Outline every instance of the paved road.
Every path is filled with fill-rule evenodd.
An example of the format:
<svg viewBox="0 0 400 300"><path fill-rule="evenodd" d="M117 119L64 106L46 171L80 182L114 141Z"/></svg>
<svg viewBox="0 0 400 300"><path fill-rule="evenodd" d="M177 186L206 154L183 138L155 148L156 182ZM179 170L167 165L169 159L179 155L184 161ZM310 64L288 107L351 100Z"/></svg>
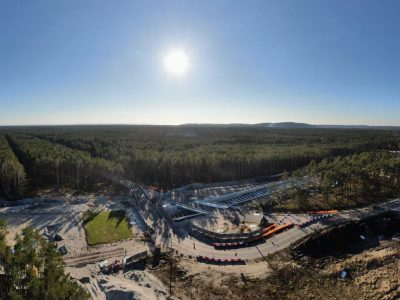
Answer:
<svg viewBox="0 0 400 300"><path fill-rule="evenodd" d="M296 227L281 233L272 238L269 239L264 243L249 247L234 249L219 250L192 237L180 239L175 235L172 236L172 248L185 255L195 257L200 255L217 258L228 258L257 259L288 247L293 243L304 237L308 234L313 232L322 226L314 224L308 228L302 230Z"/></svg>
<svg viewBox="0 0 400 300"><path fill-rule="evenodd" d="M262 258L267 255L288 247L292 244L311 233L329 226L339 224L351 220L358 220L379 214L385 211L400 211L400 199L396 199L379 205L380 209L374 209L370 207L344 211L338 213L330 220L324 220L325 224L316 223L303 229L296 227L281 233L263 243L256 246L234 249L222 250L218 250L213 247L202 242L192 237L181 239L177 235L172 235L172 244L169 244L173 249L186 256L190 256L195 257L200 255L218 258L240 258L248 260Z"/></svg>

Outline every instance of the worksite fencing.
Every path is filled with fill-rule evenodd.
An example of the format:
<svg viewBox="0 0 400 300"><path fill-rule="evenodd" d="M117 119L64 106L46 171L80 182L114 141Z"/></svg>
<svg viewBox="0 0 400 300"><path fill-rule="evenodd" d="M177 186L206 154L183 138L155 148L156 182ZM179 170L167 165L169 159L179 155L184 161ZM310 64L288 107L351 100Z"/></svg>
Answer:
<svg viewBox="0 0 400 300"><path fill-rule="evenodd" d="M143 251L143 252L138 253L132 256L124 258L124 264L127 265L128 265L135 262L139 261L139 260L147 258L147 251Z"/></svg>
<svg viewBox="0 0 400 300"><path fill-rule="evenodd" d="M200 227L194 224L191 224L190 233L192 235L196 237L206 238L211 240L214 241L225 241L223 242L232 241L245 240L249 238L253 237L257 235L259 231L255 231L246 233L219 233L211 231L208 230Z"/></svg>
<svg viewBox="0 0 400 300"><path fill-rule="evenodd" d="M203 256L201 256L201 255L197 257L197 260L200 262L212 263L219 264L245 264L245 262L243 259L239 258L218 258Z"/></svg>
<svg viewBox="0 0 400 300"><path fill-rule="evenodd" d="M288 223L290 224L286 224L279 226L276 225L278 224L273 224L265 228L259 232L259 233L252 237L250 237L245 240L238 241L230 243L225 242L221 243L213 243L213 245L216 249L220 249L235 248L247 246L257 243L283 231L291 228L295 225L292 223Z"/></svg>
<svg viewBox="0 0 400 300"><path fill-rule="evenodd" d="M328 214L324 215L319 215L312 218L300 224L297 225L301 228L302 228L306 227L310 225L323 220L324 219L331 218L335 215L331 214Z"/></svg>

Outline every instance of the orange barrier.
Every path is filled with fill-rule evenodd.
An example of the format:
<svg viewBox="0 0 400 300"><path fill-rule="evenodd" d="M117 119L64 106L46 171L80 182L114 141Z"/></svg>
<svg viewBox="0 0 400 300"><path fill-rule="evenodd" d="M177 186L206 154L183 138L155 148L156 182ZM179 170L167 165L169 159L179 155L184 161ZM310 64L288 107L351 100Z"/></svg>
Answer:
<svg viewBox="0 0 400 300"><path fill-rule="evenodd" d="M278 224L273 224L261 230L260 233L253 237L252 237L245 241L228 243L215 243L211 244L217 249L220 248L224 248L241 247L246 246L254 242L256 242L264 238L266 238L273 234L277 234L286 229L292 228L294 225L293 223L289 223L279 226L276 225Z"/></svg>
<svg viewBox="0 0 400 300"><path fill-rule="evenodd" d="M228 243L212 243L212 245L216 248L228 248L241 247L247 245L247 244L258 240L261 239L263 234L268 231L276 227L276 224L273 224L263 229L256 235L248 239L247 240L247 241L234 242Z"/></svg>
<svg viewBox="0 0 400 300"><path fill-rule="evenodd" d="M282 225L270 230L263 235L264 238L266 238L275 233L278 233L286 229L292 228L294 225L293 223L290 223Z"/></svg>
<svg viewBox="0 0 400 300"><path fill-rule="evenodd" d="M273 224L265 228L260 231L260 234L262 234L274 228L275 226L276 228L276 224Z"/></svg>
<svg viewBox="0 0 400 300"><path fill-rule="evenodd" d="M337 213L337 210L323 210L319 211L308 211L308 214L333 214Z"/></svg>
<svg viewBox="0 0 400 300"><path fill-rule="evenodd" d="M259 234L251 238L249 238L246 242L246 244L248 244L259 240L262 239L262 235L260 234Z"/></svg>

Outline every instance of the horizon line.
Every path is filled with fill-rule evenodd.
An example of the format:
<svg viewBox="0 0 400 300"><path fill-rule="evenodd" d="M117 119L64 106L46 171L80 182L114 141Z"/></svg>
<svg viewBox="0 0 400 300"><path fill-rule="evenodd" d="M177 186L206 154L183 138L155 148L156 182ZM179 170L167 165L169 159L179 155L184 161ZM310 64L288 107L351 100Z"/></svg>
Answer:
<svg viewBox="0 0 400 300"><path fill-rule="evenodd" d="M2 125L0 123L0 127L41 127L48 126L46 127L69 126L186 126L193 125L197 126L206 125L210 125L219 126L217 125L232 126L236 125L238 126L242 125L246 126L265 125L269 124L272 125L279 125L288 124L297 125L322 127L323 126L330 127L328 126L353 127L400 127L400 125L385 125L381 124L377 125L359 124L341 124L337 123L331 124L319 124L303 122L284 121L280 122L270 122L252 123L240 122L218 123L213 123L207 122L203 123L199 122L187 123L174 124L156 123L71 123L49 124L16 124L12 125L8 124Z"/></svg>

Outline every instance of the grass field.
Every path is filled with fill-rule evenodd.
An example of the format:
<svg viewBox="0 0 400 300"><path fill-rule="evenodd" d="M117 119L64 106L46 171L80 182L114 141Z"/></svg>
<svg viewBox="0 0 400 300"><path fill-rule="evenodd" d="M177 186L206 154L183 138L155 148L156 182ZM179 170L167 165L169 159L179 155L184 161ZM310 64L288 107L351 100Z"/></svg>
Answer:
<svg viewBox="0 0 400 300"><path fill-rule="evenodd" d="M89 213L85 216L84 227L87 237L87 241L89 245L93 245L107 243L132 238L133 236L128 220L125 215L124 211L105 211L97 213Z"/></svg>

